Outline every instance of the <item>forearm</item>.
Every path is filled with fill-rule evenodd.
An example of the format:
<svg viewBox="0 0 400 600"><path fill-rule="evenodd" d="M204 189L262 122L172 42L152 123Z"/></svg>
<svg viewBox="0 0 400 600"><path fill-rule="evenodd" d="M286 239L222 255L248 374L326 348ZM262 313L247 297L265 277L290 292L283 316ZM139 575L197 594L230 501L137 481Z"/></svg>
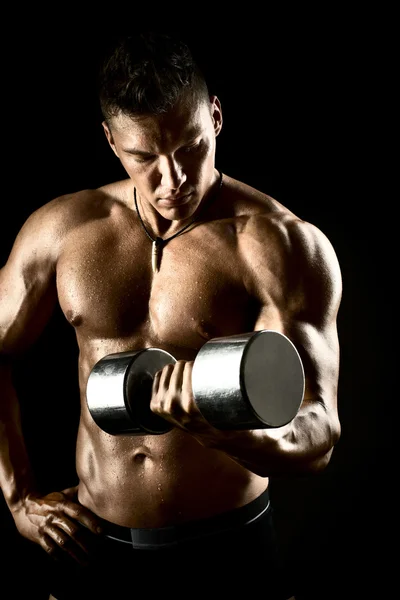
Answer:
<svg viewBox="0 0 400 600"><path fill-rule="evenodd" d="M209 435L203 435L197 439L204 445L222 451L247 469L263 477L307 474L323 469L329 461L334 446L337 442L339 437L339 428L337 423L327 415L323 405L315 405L302 408L294 419L286 426L274 429L263 429L247 431L219 431Z"/></svg>
<svg viewBox="0 0 400 600"><path fill-rule="evenodd" d="M17 509L29 493L36 489L36 485L23 435L20 408L15 389L12 382L11 369L9 365L0 363L0 485L6 502L11 511Z"/></svg>

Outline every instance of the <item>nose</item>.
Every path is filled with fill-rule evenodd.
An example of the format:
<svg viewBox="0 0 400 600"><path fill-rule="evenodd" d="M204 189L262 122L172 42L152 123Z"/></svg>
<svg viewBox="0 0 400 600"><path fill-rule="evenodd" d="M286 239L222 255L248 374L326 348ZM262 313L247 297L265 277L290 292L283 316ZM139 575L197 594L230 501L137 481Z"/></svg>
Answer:
<svg viewBox="0 0 400 600"><path fill-rule="evenodd" d="M186 175L183 170L182 166L172 157L163 157L160 161L161 183L162 188L166 190L176 190L180 188L182 184L186 181Z"/></svg>

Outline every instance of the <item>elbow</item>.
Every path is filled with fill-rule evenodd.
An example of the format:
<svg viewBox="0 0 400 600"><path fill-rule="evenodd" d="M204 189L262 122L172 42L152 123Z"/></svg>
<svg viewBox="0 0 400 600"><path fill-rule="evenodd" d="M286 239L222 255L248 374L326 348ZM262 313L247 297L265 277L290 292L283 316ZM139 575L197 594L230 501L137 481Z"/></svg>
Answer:
<svg viewBox="0 0 400 600"><path fill-rule="evenodd" d="M341 427L338 419L335 419L335 421L331 423L329 434L327 441L318 456L307 462L306 469L307 474L318 474L325 470L331 460L334 449L341 437Z"/></svg>
<svg viewBox="0 0 400 600"><path fill-rule="evenodd" d="M334 423L333 423L331 427L331 431L332 449L339 442L341 435L341 426L338 418L336 418Z"/></svg>
<svg viewBox="0 0 400 600"><path fill-rule="evenodd" d="M316 475L324 471L330 462L333 452L333 448L332 448L323 455L309 462L308 463L305 469L305 473L303 474L310 475Z"/></svg>
<svg viewBox="0 0 400 600"><path fill-rule="evenodd" d="M324 471L330 463L334 449L341 437L341 426L337 417L329 421L328 427L321 430L321 435L316 443L312 445L302 456L300 455L293 465L294 471L299 475L311 475L318 474Z"/></svg>
<svg viewBox="0 0 400 600"><path fill-rule="evenodd" d="M329 430L327 438L328 440L328 446L325 455L329 455L329 461L332 454L334 448L340 440L341 434L341 425L339 419L336 414L329 422Z"/></svg>

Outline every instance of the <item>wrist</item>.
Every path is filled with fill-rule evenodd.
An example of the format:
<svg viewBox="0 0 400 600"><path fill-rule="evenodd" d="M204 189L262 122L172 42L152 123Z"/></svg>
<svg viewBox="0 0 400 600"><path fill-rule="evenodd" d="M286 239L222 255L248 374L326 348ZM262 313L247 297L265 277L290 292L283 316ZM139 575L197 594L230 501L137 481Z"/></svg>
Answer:
<svg viewBox="0 0 400 600"><path fill-rule="evenodd" d="M4 497L7 505L11 513L15 514L21 511L22 508L28 504L33 501L37 494L33 487L28 488L30 489L14 490L8 494L4 493Z"/></svg>

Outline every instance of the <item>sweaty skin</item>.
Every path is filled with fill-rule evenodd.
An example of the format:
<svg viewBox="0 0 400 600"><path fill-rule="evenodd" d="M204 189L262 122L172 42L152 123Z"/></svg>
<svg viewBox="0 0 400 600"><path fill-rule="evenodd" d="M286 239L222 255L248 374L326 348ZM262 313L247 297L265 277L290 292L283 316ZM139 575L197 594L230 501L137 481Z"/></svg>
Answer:
<svg viewBox="0 0 400 600"><path fill-rule="evenodd" d="M159 120L116 119L112 130L105 124L107 139L130 176L125 180L58 198L38 209L22 227L6 264L0 272L0 350L6 359L23 351L38 338L57 301L75 332L79 350L79 375L81 414L76 447L77 489L65 491L73 504L66 503L68 518L59 511L48 520L49 500L41 510L28 508L32 497L38 496L21 435L17 404L8 374L10 369L4 363L5 398L0 405L2 429L0 483L20 532L40 543L48 551L60 542L60 532L77 537L76 522L96 531L99 517L128 527L160 527L218 514L249 502L267 488L269 475L318 471L326 466L340 434L337 406L339 351L336 323L341 294L340 271L333 248L321 230L297 217L273 198L224 174L222 188L217 196L218 174L214 166L215 139L221 124L219 103L215 101L210 112L192 117L182 129L182 137L175 136L181 113L174 115L175 128ZM208 339L270 328L289 336L303 359L306 377L304 403L295 419L283 428L236 432L218 431L203 419L195 404L190 383L191 371L197 352ZM155 376L151 409L175 425L170 432L160 435L136 436L107 434L96 425L87 409L86 382L95 363L109 353L157 347L170 352L178 361ZM164 247L159 272L151 272L151 244L140 223L132 200L136 185L141 214L152 234L168 238L185 225L200 206L195 224ZM183 199L173 201L171 189L180 189ZM21 514L33 512L28 525ZM54 503L61 501L55 492Z"/></svg>

